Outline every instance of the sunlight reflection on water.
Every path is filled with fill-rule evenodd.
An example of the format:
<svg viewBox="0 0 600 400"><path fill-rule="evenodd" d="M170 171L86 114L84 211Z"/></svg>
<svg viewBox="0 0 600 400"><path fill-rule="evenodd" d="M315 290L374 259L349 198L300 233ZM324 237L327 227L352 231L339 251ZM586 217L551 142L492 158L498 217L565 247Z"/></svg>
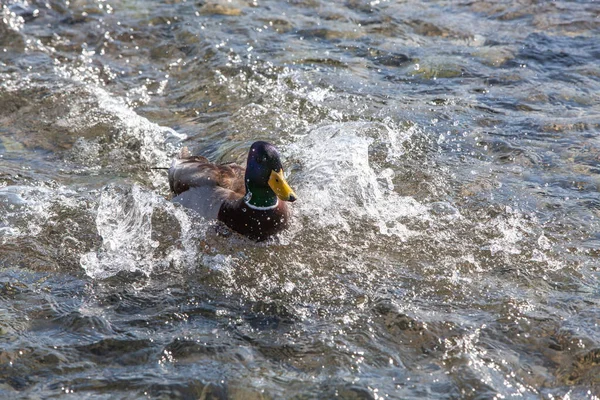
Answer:
<svg viewBox="0 0 600 400"><path fill-rule="evenodd" d="M600 84L597 8L593 2L457 3L278 1L186 2L30 2L12 0L0 5L0 276L1 397L14 398L65 396L76 398L116 397L261 399L268 398L598 398L599 251L598 147ZM270 140L280 148L291 184L299 195L291 228L269 242L255 244L170 202L164 168L183 144L217 162L243 162L249 145L256 139Z"/></svg>

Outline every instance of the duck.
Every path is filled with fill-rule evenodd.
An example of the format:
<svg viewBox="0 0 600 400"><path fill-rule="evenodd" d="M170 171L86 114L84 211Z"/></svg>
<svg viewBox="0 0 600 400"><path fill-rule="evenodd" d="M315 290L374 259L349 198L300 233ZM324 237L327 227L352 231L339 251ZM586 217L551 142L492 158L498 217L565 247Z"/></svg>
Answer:
<svg viewBox="0 0 600 400"><path fill-rule="evenodd" d="M174 158L168 171L169 185L173 196L172 201L193 210L206 219L220 221L232 230L256 241L262 241L289 227L291 214L288 204L296 200L297 196L285 179L284 172L279 152L275 146L265 141L256 141L250 147L245 167L235 163L218 164L212 163L205 157L191 155L187 147L182 148L178 156Z"/></svg>

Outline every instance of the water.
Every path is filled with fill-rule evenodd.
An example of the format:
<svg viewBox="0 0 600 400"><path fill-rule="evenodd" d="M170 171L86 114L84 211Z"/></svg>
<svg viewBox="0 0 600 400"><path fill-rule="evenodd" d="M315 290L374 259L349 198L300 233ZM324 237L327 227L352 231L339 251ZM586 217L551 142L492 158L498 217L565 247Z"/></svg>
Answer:
<svg viewBox="0 0 600 400"><path fill-rule="evenodd" d="M233 399L326 398L362 399L451 398L598 398L600 394L600 195L600 7L593 1L528 2L252 1L19 1L3 0L0 15L0 398L229 398ZM282 152L291 184L298 195L292 228L270 241L258 244L224 232L221 227L169 202L166 174L161 170L183 144L217 162L243 161L249 144L258 139L272 141Z"/></svg>

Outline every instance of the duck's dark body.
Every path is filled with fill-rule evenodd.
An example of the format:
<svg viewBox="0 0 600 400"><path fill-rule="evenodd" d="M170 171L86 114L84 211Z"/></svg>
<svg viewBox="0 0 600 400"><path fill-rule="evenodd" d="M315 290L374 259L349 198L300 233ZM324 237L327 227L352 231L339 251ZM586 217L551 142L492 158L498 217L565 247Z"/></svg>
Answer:
<svg viewBox="0 0 600 400"><path fill-rule="evenodd" d="M253 206L247 202L251 197L248 190L249 175L244 167L233 163L218 165L211 163L204 157L190 155L185 147L178 158L174 159L169 171L169 180L170 188L174 195L173 201L192 209L207 219L218 219L234 230L254 240L263 240L284 229L288 226L290 215L286 202L278 199L272 191L277 205L269 207ZM248 165L256 169L255 162L250 160L255 154L261 154L261 163L264 163L264 155L260 152L265 145L272 146L264 142L256 142L250 152ZM290 202L296 199L289 188L291 195L287 197ZM251 183L257 185L256 178ZM278 154L275 153L279 164ZM283 180L283 174L279 177Z"/></svg>
<svg viewBox="0 0 600 400"><path fill-rule="evenodd" d="M289 218L289 213L287 205L284 201L279 201L276 208L268 210L256 210L249 207L245 204L243 198L241 198L233 202L224 202L221 207L217 218L232 229L254 240L262 241L284 229L288 226Z"/></svg>

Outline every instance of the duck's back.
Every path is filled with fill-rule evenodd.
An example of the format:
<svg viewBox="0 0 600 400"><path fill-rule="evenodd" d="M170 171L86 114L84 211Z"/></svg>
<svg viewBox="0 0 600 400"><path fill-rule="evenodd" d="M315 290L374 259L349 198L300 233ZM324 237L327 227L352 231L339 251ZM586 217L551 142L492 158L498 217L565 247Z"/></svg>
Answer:
<svg viewBox="0 0 600 400"><path fill-rule="evenodd" d="M173 161L169 171L169 182L171 190L175 196L172 200L194 210L205 218L216 219L222 204L226 201L236 201L245 195L244 175L245 169L237 164L229 164L217 165L209 162L206 158L198 156L190 156L187 149L183 149L179 157Z"/></svg>

